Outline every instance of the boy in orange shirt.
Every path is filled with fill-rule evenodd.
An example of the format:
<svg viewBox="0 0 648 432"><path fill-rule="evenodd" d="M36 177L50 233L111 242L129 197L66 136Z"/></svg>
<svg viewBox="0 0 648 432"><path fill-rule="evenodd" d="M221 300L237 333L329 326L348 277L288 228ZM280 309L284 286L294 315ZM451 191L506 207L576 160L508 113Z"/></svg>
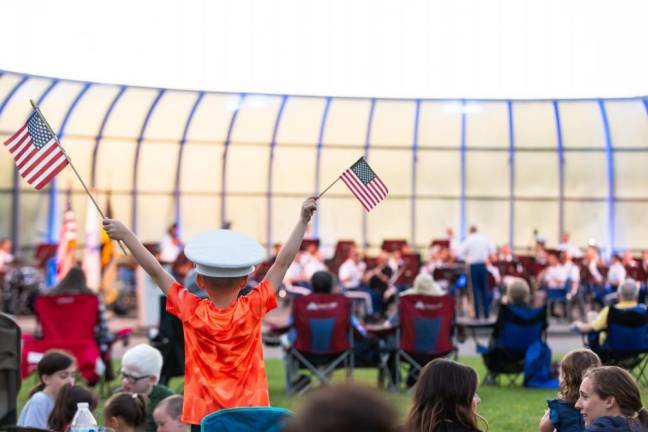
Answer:
<svg viewBox="0 0 648 432"><path fill-rule="evenodd" d="M299 220L262 282L246 296L239 297L239 291L247 285L248 275L254 271L254 265L263 260L264 252L258 242L239 233L227 230L210 231L197 236L188 242L185 253L196 265L198 286L207 292L208 298L203 300L190 293L172 278L132 232L117 220L104 219L103 227L112 239L124 241L137 261L167 296L167 311L177 316L183 323L185 342L185 385L182 421L192 425L192 430L199 430L202 418L208 414L226 408L270 405L261 340L261 320L268 311L276 307L275 288L280 285L301 244L307 225L316 207L316 197L310 197L303 202Z"/></svg>

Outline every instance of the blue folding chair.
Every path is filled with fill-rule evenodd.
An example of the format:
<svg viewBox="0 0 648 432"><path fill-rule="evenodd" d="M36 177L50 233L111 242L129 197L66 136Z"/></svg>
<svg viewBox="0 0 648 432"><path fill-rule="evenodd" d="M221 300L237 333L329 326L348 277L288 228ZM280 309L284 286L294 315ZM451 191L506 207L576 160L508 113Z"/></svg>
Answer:
<svg viewBox="0 0 648 432"><path fill-rule="evenodd" d="M641 384L648 386L648 379L645 374L648 363L648 310L644 304L639 306L622 310L610 305L606 329L602 330L607 336L603 344L599 345L599 332L591 332L585 336L585 345L598 354L603 364L608 365L615 365L629 370Z"/></svg>
<svg viewBox="0 0 648 432"><path fill-rule="evenodd" d="M481 355L487 369L487 373L482 383L498 385L501 376L507 377L510 385L516 384L524 369L525 356L528 349L534 342L545 341L547 324L547 311L546 306L534 309L515 306L505 304L501 306L488 348L478 345L477 349Z"/></svg>
<svg viewBox="0 0 648 432"><path fill-rule="evenodd" d="M270 407L247 407L243 408L224 409L208 415L201 420L201 432L281 432L283 429L286 421L292 416L292 412L284 408Z"/></svg>

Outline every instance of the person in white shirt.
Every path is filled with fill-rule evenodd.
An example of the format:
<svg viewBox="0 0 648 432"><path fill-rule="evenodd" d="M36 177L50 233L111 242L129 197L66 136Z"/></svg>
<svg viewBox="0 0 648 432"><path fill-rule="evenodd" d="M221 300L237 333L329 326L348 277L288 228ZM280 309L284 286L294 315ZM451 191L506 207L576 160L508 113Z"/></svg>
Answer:
<svg viewBox="0 0 648 432"><path fill-rule="evenodd" d="M568 306L568 310L570 315L570 320L572 319L571 315L571 311L574 304L578 307L581 319L585 319L585 290L581 287L580 278L580 267L573 262L571 254L566 251L561 254L562 265L565 270Z"/></svg>
<svg viewBox="0 0 648 432"><path fill-rule="evenodd" d="M610 265L607 276L607 283L614 292L624 281L626 277L626 270L619 255L615 254L611 257Z"/></svg>
<svg viewBox="0 0 648 432"><path fill-rule="evenodd" d="M7 238L3 238L0 242L0 273L4 273L8 271L10 267L9 265L14 261L14 257L11 253L12 246L12 242Z"/></svg>
<svg viewBox="0 0 648 432"><path fill-rule="evenodd" d="M326 266L321 258L318 248L316 244L309 244L308 246L301 255L299 261L303 270L303 273L306 280L309 281L316 272L321 271L325 271L327 270Z"/></svg>
<svg viewBox="0 0 648 432"><path fill-rule="evenodd" d="M557 250L561 252L569 252L572 257L579 258L583 256L582 250L577 246L571 243L570 242L570 236L569 232L565 231L561 237L561 243L557 246Z"/></svg>
<svg viewBox="0 0 648 432"><path fill-rule="evenodd" d="M366 315L373 315L374 312L371 293L361 287L366 265L361 259L360 253L354 247L350 252L348 257L339 268L338 273L338 278L346 296L353 299L359 299L363 301L364 307L364 311Z"/></svg>
<svg viewBox="0 0 648 432"><path fill-rule="evenodd" d="M177 223L173 223L168 229L160 244L160 252L159 259L162 264L170 266L175 262L183 247L182 243L178 236L178 228Z"/></svg>
<svg viewBox="0 0 648 432"><path fill-rule="evenodd" d="M471 284L472 286L475 317L478 320L481 316L480 312L483 310L483 317L489 318L490 308L488 300L488 275L486 265L489 256L496 252L493 244L485 237L478 233L477 227L473 225L469 230L469 234L458 248L458 253L469 266Z"/></svg>

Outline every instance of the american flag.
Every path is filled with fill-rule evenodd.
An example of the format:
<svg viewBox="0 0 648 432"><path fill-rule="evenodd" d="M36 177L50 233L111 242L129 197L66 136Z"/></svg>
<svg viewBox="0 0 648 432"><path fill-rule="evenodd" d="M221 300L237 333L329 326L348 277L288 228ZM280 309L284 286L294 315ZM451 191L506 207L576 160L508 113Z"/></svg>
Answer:
<svg viewBox="0 0 648 432"><path fill-rule="evenodd" d="M71 192L67 191L67 199L66 210L64 211L62 225L61 225L59 242L57 252L57 279L60 281L76 263L76 252L78 236L77 231L77 227L75 215L71 205Z"/></svg>
<svg viewBox="0 0 648 432"><path fill-rule="evenodd" d="M342 174L341 178L354 195L361 203L366 211L370 211L388 195L388 189L371 168L364 158L361 158Z"/></svg>
<svg viewBox="0 0 648 432"><path fill-rule="evenodd" d="M12 136L3 143L14 158L19 173L27 182L38 190L44 187L62 170L68 165L68 160L58 143L54 135L52 134L38 111L34 110L25 124Z"/></svg>

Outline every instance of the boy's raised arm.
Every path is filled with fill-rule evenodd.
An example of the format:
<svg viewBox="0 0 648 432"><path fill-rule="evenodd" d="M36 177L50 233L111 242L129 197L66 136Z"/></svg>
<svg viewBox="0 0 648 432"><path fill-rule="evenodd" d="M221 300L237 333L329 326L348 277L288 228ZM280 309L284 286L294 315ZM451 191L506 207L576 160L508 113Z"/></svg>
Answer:
<svg viewBox="0 0 648 432"><path fill-rule="evenodd" d="M103 221L103 227L112 240L122 240L130 250L136 260L151 277L166 296L169 289L175 281L173 277L165 271L157 260L144 246L131 230L118 220L105 218Z"/></svg>
<svg viewBox="0 0 648 432"><path fill-rule="evenodd" d="M298 251L304 236L308 223L317 207L317 197L313 196L306 199L302 205L300 218L289 237L281 249L274 263L268 271L265 278L275 288L280 286L287 270L293 261Z"/></svg>

